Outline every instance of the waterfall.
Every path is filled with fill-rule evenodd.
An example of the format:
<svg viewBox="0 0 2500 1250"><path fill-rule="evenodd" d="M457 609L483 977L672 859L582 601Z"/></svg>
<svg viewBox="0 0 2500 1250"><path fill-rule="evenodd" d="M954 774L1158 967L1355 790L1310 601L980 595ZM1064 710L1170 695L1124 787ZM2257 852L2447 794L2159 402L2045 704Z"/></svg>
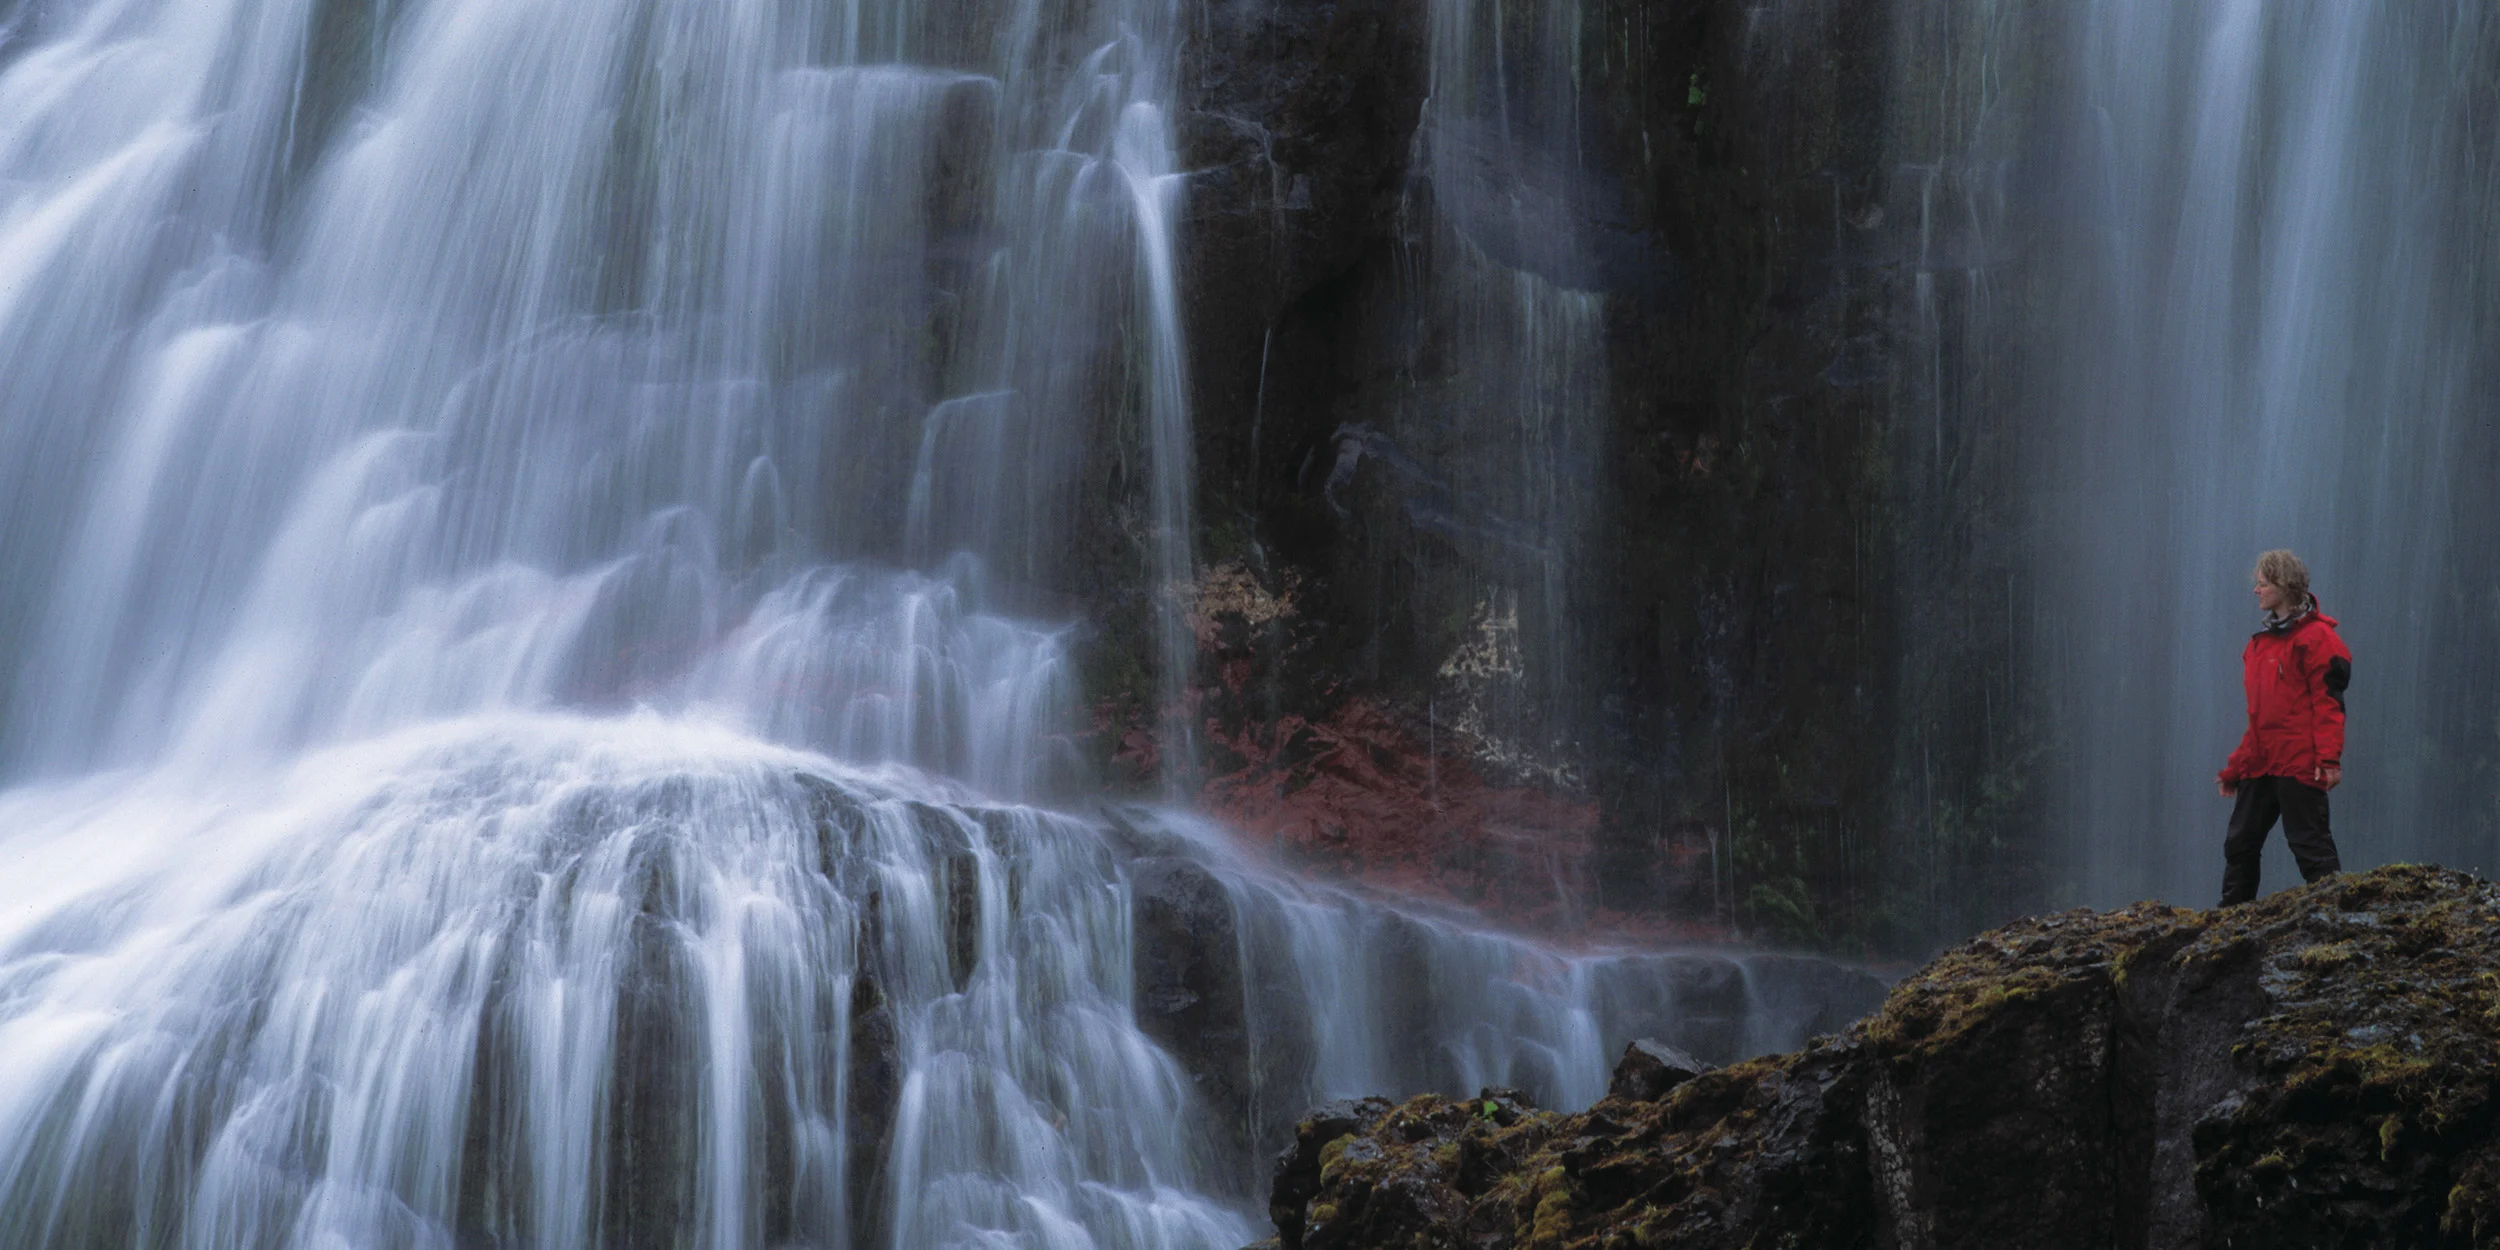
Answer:
<svg viewBox="0 0 2500 1250"><path fill-rule="evenodd" d="M1189 421L1171 102L1181 11L1166 0L999 1L943 10L894 0L87 0L0 13L0 655L0 857L0 1225L18 1247L888 1246L1234 1247L1254 1239L1259 1157L1320 1096L1517 1084L1558 1105L1590 1101L1628 1038L1663 1035L1722 1060L1796 1044L1872 982L1773 956L1558 951L1285 879L1181 812L1103 808L1083 790L1071 621L1050 619L1101 459L1142 458L1168 704L1189 661L1173 590L1191 575ZM1529 598L1556 615L1596 303L1516 266L1463 279L1496 293L1472 343L1505 346L1494 403L1530 471L1511 482ZM1442 142L1485 119L1451 112Z"/></svg>
<svg viewBox="0 0 2500 1250"><path fill-rule="evenodd" d="M1098 414L1142 410L1164 575L1186 576L1186 421L1171 234L1176 181L1164 108L1172 16L1151 2L1074 16L1028 3L947 25L900 4L794 9L765 3L424 4L238 0L208 8L114 2L43 11L8 61L0 160L9 171L6 472L13 524L1 635L14 645L4 762L21 777L154 759L262 756L466 709L703 700L763 728L787 711L768 690L687 683L727 635L894 628L876 598L926 601L927 588L811 590L831 565L904 563L940 573L951 612L978 616L1001 588L1047 585L1063 568L1087 448L1117 436ZM858 690L831 719L919 718L914 727L852 728L924 763L957 763L916 749L981 731L939 712L946 691L908 684ZM936 665L981 668L995 658L938 646Z"/></svg>
<svg viewBox="0 0 2500 1250"><path fill-rule="evenodd" d="M1271 1148L1302 1108L1325 1096L1516 1083L1560 1104L1591 1101L1625 1038L1656 1035L1721 1058L1788 1047L1846 1017L1830 966L1766 956L1558 954L1297 885L1234 859L1212 831L1143 814L1108 822L979 801L958 787L766 745L732 729L643 714L618 720L536 715L446 721L305 754L282 771L203 786L194 778L109 776L0 795L17 874L0 945L0 1216L16 1245L367 1246L1237 1246L1252 1240L1249 1145ZM1201 909L1185 915L1237 994L1158 1039L1140 1024L1183 986L1139 983L1134 917L1199 886Z"/></svg>
<svg viewBox="0 0 2500 1250"><path fill-rule="evenodd" d="M2488 578L2458 563L2489 530L2488 451L2473 422L2493 398L2490 196L2497 188L2488 103L2496 28L2489 5L2112 1L2067 14L2045 142L2060 164L2026 226L2044 237L2028 278L2060 314L2031 323L2039 570L2051 613L2038 674L2052 689L2066 779L2056 812L2073 896L2106 905L2151 895L2201 906L2216 892L2226 804L2212 780L2244 724L2236 655L2258 622L2248 585L2258 551L2289 546L2308 558L2318 595L2356 654L2346 783L2334 797L2346 867L2418 857L2491 865L2489 805L2466 792L2493 752L2490 714L2472 706L2491 671ZM2296 880L2278 852L2267 888Z"/></svg>
<svg viewBox="0 0 2500 1250"><path fill-rule="evenodd" d="M1436 0L1431 9L1429 92L1414 158L1421 193L1408 197L1413 326L1403 371L1418 382L1390 418L1396 454L1417 461L1441 495L1416 526L1466 553L1473 573L1454 593L1471 604L1476 641L1442 673L1460 692L1453 723L1513 768L1551 768L1571 727L1554 710L1568 702L1579 561L1595 514L1589 494L1607 421L1604 290L1623 275L1611 272L1591 219L1600 191L1582 128L1583 5L1573 2L1520 7L1495 0Z"/></svg>

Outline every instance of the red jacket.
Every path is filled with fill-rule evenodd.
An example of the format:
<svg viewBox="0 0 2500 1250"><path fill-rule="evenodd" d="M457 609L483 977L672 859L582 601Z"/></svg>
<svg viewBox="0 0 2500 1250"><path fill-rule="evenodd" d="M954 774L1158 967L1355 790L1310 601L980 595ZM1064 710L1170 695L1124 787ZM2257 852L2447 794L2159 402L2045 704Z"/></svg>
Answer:
<svg viewBox="0 0 2500 1250"><path fill-rule="evenodd" d="M2350 679L2350 653L2336 631L2336 621L2317 609L2313 600L2309 612L2257 632L2242 652L2249 725L2218 778L2225 783L2276 775L2312 784L2320 764L2340 764L2345 728L2345 691Z"/></svg>

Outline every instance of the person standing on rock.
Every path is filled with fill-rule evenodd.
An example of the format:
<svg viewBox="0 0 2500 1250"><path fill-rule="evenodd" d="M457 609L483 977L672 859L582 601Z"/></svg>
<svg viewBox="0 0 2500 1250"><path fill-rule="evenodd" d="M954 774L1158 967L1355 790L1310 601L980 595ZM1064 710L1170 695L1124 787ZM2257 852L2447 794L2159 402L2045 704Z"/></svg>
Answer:
<svg viewBox="0 0 2500 1250"><path fill-rule="evenodd" d="M2288 845L2306 882L2340 871L2340 859L2330 831L2328 793L2340 783L2345 724L2345 693L2352 672L2349 650L2310 592L2308 569L2291 551L2266 551L2256 563L2254 593L2266 622L2245 647L2242 659L2248 721L2242 740L2218 776L2220 794L2236 799L2224 846L2223 907L2253 900L2257 893L2263 842L2280 816Z"/></svg>

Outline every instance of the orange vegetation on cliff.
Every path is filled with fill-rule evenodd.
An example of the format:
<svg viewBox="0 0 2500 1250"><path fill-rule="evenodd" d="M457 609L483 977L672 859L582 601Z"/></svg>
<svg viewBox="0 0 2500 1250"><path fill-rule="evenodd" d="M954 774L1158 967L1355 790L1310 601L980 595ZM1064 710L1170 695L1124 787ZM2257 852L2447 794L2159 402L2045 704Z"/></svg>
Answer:
<svg viewBox="0 0 2500 1250"><path fill-rule="evenodd" d="M1247 763L1206 782L1201 805L1253 843L1267 846L1297 867L1419 897L1450 902L1537 927L1580 928L1588 858L1599 815L1594 801L1528 787L1495 784L1465 762L1437 755L1374 702L1354 699L1318 722L1292 715L1229 732L1217 721L1206 722L1208 739Z"/></svg>

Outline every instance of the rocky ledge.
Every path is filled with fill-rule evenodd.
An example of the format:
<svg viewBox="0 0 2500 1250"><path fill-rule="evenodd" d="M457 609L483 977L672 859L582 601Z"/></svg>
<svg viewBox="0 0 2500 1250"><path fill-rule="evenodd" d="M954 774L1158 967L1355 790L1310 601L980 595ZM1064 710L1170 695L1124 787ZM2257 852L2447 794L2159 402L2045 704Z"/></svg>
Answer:
<svg viewBox="0 0 2500 1250"><path fill-rule="evenodd" d="M2204 912L2153 905L2033 918L1968 941L1899 985L1877 1013L1801 1051L1709 1070L1652 1044L1633 1045L1611 1095L1579 1115L1538 1111L1513 1092L1331 1104L1307 1117L1277 1165L1270 1208L1282 1247L1802 1247L2473 1247L2500 1245L2500 887L2460 872L2400 865L2289 891L2247 907Z"/></svg>

